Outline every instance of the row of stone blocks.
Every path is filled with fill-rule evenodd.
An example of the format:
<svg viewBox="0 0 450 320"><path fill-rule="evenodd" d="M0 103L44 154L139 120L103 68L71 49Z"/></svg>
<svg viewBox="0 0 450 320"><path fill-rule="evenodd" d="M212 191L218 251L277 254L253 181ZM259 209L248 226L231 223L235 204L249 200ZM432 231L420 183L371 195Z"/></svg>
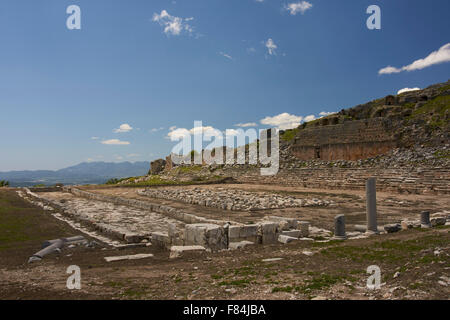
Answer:
<svg viewBox="0 0 450 320"><path fill-rule="evenodd" d="M67 211L59 204L57 202L42 198L32 193L27 193L32 197L50 207L58 211L72 220L77 222L86 227L94 230L99 232L103 234L109 238L130 243L137 243L150 238L150 234L136 234L128 233L105 224L94 222L87 217L78 215Z"/></svg>
<svg viewBox="0 0 450 320"><path fill-rule="evenodd" d="M120 197L116 196L112 196L100 194L89 192L72 187L63 187L64 191L69 192L77 196L92 200L107 202L113 203L119 205L125 205L132 206L137 208L159 213L165 215L169 217L189 224L196 223L223 223L219 220L209 219L184 212L175 208L168 206L151 203L147 201L143 201L139 200Z"/></svg>
<svg viewBox="0 0 450 320"><path fill-rule="evenodd" d="M168 234L162 233L153 233L151 241L153 245L163 248L168 248L172 246L191 246L195 245L202 246L212 251L216 251L231 248L239 248L241 243L242 245L253 244L271 244L279 242L279 236L286 236L298 238L307 237L309 233L309 222L300 222L293 218L275 217L271 217L272 221L261 222L256 224L242 225L223 225L203 223L197 224L187 224L183 231L177 230L174 226L170 226Z"/></svg>
<svg viewBox="0 0 450 320"><path fill-rule="evenodd" d="M64 191L69 192L77 196L93 200L109 202L120 205L128 205L160 213L181 221L187 223L184 230L177 230L174 225L169 224L169 228L168 233L154 232L150 236L153 245L163 248L168 248L173 245L178 246L183 246L200 245L214 251L228 248L230 243L235 243L244 241L261 244L269 244L277 242L280 234L289 230L295 230L299 225L297 219L272 216L270 221L247 225L223 225L223 221L204 218L189 214L168 206L159 205L144 201L100 194L89 192L72 187L64 187ZM128 235L117 232L105 225L100 224L92 226L97 230L114 238L128 242L138 242L143 239L143 235ZM309 224L299 224L303 225L301 233L306 237L308 233L307 229Z"/></svg>

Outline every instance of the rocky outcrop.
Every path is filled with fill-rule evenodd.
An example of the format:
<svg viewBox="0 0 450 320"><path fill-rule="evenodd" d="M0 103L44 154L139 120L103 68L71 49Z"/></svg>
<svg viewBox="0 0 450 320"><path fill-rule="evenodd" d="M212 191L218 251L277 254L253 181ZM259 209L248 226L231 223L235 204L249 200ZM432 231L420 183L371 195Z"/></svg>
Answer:
<svg viewBox="0 0 450 320"><path fill-rule="evenodd" d="M160 173L163 171L164 171L166 164L166 160L162 159L158 159L156 160L151 162L150 174L155 175Z"/></svg>
<svg viewBox="0 0 450 320"><path fill-rule="evenodd" d="M424 145L431 147L444 146L449 141L450 82L434 85L422 90L408 92L395 96L391 95L348 109L342 110L338 113L303 124L297 128L283 132L282 138L290 145L290 153L299 160L357 160L369 158L384 154L396 148L413 147Z"/></svg>

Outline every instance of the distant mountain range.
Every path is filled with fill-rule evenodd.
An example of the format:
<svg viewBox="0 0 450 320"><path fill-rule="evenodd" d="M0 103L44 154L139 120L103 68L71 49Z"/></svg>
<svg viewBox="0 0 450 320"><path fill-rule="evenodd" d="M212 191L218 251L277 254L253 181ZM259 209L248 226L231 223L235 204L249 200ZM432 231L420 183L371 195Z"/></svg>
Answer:
<svg viewBox="0 0 450 320"><path fill-rule="evenodd" d="M101 184L112 178L122 178L146 175L150 167L149 162L124 162L118 163L96 162L85 162L77 165L55 171L47 170L25 171L20 171L0 172L0 180L4 180L9 181L12 187L19 187L32 186L40 184L49 186L57 183L61 183L66 185L81 184Z"/></svg>

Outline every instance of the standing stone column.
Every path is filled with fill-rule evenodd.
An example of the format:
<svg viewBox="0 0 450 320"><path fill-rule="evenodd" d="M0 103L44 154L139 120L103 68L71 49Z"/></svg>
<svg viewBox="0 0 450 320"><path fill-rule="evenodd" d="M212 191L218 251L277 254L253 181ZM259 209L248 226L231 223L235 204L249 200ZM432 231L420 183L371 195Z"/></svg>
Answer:
<svg viewBox="0 0 450 320"><path fill-rule="evenodd" d="M376 197L376 178L372 177L366 181L366 210L367 228L366 232L374 233L378 233L377 224L377 220Z"/></svg>
<svg viewBox="0 0 450 320"><path fill-rule="evenodd" d="M424 211L422 212L421 213L421 228L431 228L430 216L430 212L428 211Z"/></svg>
<svg viewBox="0 0 450 320"><path fill-rule="evenodd" d="M336 216L334 221L335 223L334 239L343 240L347 238L345 228L345 215L341 214Z"/></svg>

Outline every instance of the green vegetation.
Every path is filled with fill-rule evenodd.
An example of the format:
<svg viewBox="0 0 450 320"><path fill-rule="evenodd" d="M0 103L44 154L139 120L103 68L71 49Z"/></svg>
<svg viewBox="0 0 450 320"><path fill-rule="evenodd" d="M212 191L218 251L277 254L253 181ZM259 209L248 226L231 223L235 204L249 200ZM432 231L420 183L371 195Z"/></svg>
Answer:
<svg viewBox="0 0 450 320"><path fill-rule="evenodd" d="M331 258L335 257L339 258L348 259L354 262L375 263L383 262L392 263L403 263L410 260L416 256L421 262L426 263L428 258L424 258L418 255L423 250L433 246L444 246L447 241L446 237L442 235L426 236L419 239L399 241L400 240L387 240L373 244L369 247L343 246L344 245L335 246L322 250L321 254Z"/></svg>
<svg viewBox="0 0 450 320"><path fill-rule="evenodd" d="M118 179L114 178L110 179L105 183L108 184L116 184L120 181Z"/></svg>
<svg viewBox="0 0 450 320"><path fill-rule="evenodd" d="M121 179L113 178L108 180L105 184L109 185L116 184L117 184L123 181L131 179L135 180L136 179L141 178L139 177L128 177L126 178L119 178Z"/></svg>
<svg viewBox="0 0 450 320"><path fill-rule="evenodd" d="M0 249L9 247L12 243L30 240L30 238L26 231L30 223L29 218L24 215L14 215L15 209L14 205L8 200L10 199L4 197L0 193L1 198L0 199Z"/></svg>
<svg viewBox="0 0 450 320"><path fill-rule="evenodd" d="M141 299L148 294L145 288L139 289L133 289L129 288L124 291L122 295L127 298L132 299Z"/></svg>
<svg viewBox="0 0 450 320"><path fill-rule="evenodd" d="M431 116L430 125L434 128L438 127L442 127L449 124L445 117L446 113L450 112L450 96L439 96L429 101L422 106L415 110L413 112L410 118L415 118L426 115Z"/></svg>
<svg viewBox="0 0 450 320"><path fill-rule="evenodd" d="M133 181L129 181L129 183L123 185L125 186L129 185L138 186L146 186L159 185L163 185L180 184L175 181L169 180L165 180L160 177L156 175L155 175L148 177L148 180L135 183L134 181L135 179Z"/></svg>
<svg viewBox="0 0 450 320"><path fill-rule="evenodd" d="M286 141L290 141L293 140L297 133L298 133L299 129L297 128L293 129L289 129L285 131L284 132L281 136L281 140L282 139Z"/></svg>
<svg viewBox="0 0 450 320"><path fill-rule="evenodd" d="M446 85L438 89L439 93L442 93L446 91L450 90L450 85Z"/></svg>
<svg viewBox="0 0 450 320"><path fill-rule="evenodd" d="M37 184L32 187L36 188L45 187L47 186L44 184Z"/></svg>
<svg viewBox="0 0 450 320"><path fill-rule="evenodd" d="M304 293L308 292L312 290L322 290L322 289L330 287L336 283L344 281L344 280L349 277L343 276L342 276L322 274L322 275L314 277L310 280L307 280L305 284L303 286L299 287L297 291L303 292Z"/></svg>
<svg viewBox="0 0 450 320"><path fill-rule="evenodd" d="M0 187L5 187L9 186L9 181L1 180L0 181Z"/></svg>
<svg viewBox="0 0 450 320"><path fill-rule="evenodd" d="M224 281L223 281L218 284L220 286L230 286L245 287L249 284L250 284L253 279L251 278L243 278L243 279Z"/></svg>
<svg viewBox="0 0 450 320"><path fill-rule="evenodd" d="M66 229L60 227L59 222L48 215L43 214L42 210L24 201L14 191L0 190L0 251L12 248L18 248L22 249L27 247L30 243L39 244L45 240L69 235Z"/></svg>
<svg viewBox="0 0 450 320"><path fill-rule="evenodd" d="M293 291L294 289L294 288L290 286L285 286L287 287L275 287L272 289L272 293L281 292L287 292L289 293Z"/></svg>
<svg viewBox="0 0 450 320"><path fill-rule="evenodd" d="M170 180L166 180L157 175L152 175L154 176L147 177L147 180L138 182L131 181L127 183L120 186L135 186L144 187L148 186L171 185L189 185L203 183L215 182L219 182L224 177L217 176L211 177L207 179L200 177L194 177L191 181Z"/></svg>

